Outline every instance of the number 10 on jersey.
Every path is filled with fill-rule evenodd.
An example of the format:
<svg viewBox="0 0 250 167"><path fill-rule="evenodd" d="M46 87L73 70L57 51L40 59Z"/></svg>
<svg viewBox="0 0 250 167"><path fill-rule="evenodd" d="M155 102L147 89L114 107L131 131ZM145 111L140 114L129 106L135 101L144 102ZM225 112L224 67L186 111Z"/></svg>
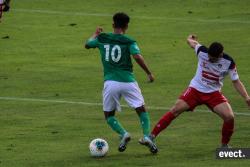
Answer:
<svg viewBox="0 0 250 167"><path fill-rule="evenodd" d="M112 60L112 61L118 63L121 58L121 49L119 45L115 45L112 47L109 46L111 45L104 45L105 50L106 48L105 57L105 61L109 61L108 62L110 61L110 56ZM111 49L111 53L110 51Z"/></svg>

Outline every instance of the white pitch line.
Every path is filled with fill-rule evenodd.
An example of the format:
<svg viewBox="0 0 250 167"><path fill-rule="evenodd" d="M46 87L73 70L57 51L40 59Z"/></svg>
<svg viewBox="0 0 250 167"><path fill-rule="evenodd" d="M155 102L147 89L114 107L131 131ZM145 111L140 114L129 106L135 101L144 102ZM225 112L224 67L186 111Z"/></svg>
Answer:
<svg viewBox="0 0 250 167"><path fill-rule="evenodd" d="M10 97L0 97L0 100L4 100L17 101L24 101L37 102L41 102L56 103L72 104L77 104L91 106L102 106L102 103L97 103L81 102L74 101L58 100L50 100L42 99L26 98Z"/></svg>
<svg viewBox="0 0 250 167"><path fill-rule="evenodd" d="M176 21L195 22L199 22L224 23L238 23L249 24L250 22L249 20L244 20L246 21L240 20L221 19L211 19L187 18L183 18L165 17L147 16L133 16L133 18L142 19L146 20L151 19L163 20ZM113 15L111 14L99 13L95 13L77 12L72 12L66 11L68 12L59 11L55 11L36 9L11 9L16 12L33 13L53 14L60 15L68 15L73 16L71 15L82 16L87 16L106 17L110 17Z"/></svg>
<svg viewBox="0 0 250 167"><path fill-rule="evenodd" d="M107 14L93 13L77 12L72 12L66 11L68 12L58 11L43 10L37 9L11 9L14 11L18 12L33 13L37 13L52 14L67 15L73 15L88 16L95 16L108 17L112 16L111 14Z"/></svg>
<svg viewBox="0 0 250 167"><path fill-rule="evenodd" d="M10 97L0 97L0 100L17 101L35 102L40 102L55 103L70 104L74 104L90 106L102 106L102 103L98 103L84 102L77 101L59 100L48 100L44 99L28 98ZM157 110L164 110L166 111L170 108L166 107L161 107L151 106L147 106L148 109ZM234 111L235 115L250 116L250 113L235 112ZM206 113L210 112L209 110L195 109L200 112L204 112ZM129 106L125 105L120 105L125 108L130 108Z"/></svg>

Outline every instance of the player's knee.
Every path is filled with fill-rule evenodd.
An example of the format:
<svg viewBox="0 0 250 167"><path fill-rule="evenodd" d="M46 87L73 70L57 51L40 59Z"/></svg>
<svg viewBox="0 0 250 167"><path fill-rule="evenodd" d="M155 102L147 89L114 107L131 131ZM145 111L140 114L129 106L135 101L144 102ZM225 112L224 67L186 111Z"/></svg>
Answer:
<svg viewBox="0 0 250 167"><path fill-rule="evenodd" d="M234 115L235 114L231 113L226 115L223 117L223 119L225 122L234 121Z"/></svg>
<svg viewBox="0 0 250 167"><path fill-rule="evenodd" d="M111 112L104 111L104 115L106 120L108 120L109 117L113 117L115 115L115 111L109 111Z"/></svg>
<svg viewBox="0 0 250 167"><path fill-rule="evenodd" d="M175 106L171 108L170 112L176 117L182 113L182 111L177 108L179 107L176 107L176 104Z"/></svg>
<svg viewBox="0 0 250 167"><path fill-rule="evenodd" d="M143 104L141 107L139 107L135 108L136 111L139 116L141 113L146 112L146 110Z"/></svg>
<svg viewBox="0 0 250 167"><path fill-rule="evenodd" d="M180 100L177 100L176 104L171 108L170 112L172 112L172 113L176 118L178 116L189 108L188 104L184 101L179 99Z"/></svg>

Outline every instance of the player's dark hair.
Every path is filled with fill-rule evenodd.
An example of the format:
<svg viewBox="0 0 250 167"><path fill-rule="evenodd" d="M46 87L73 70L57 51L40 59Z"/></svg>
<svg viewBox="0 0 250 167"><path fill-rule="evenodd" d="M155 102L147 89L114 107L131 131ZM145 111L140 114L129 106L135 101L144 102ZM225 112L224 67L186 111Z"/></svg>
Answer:
<svg viewBox="0 0 250 167"><path fill-rule="evenodd" d="M208 50L208 54L213 57L217 57L216 58L220 57L221 53L222 53L224 48L222 44L218 42L214 42L209 46Z"/></svg>
<svg viewBox="0 0 250 167"><path fill-rule="evenodd" d="M130 20L129 16L127 14L120 12L118 13L116 13L113 17L114 27L117 28L126 28Z"/></svg>

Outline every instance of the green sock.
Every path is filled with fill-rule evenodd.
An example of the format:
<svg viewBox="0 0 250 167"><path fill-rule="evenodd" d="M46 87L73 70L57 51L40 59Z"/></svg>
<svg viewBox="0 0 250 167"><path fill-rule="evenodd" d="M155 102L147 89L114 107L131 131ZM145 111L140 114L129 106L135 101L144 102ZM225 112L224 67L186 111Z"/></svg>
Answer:
<svg viewBox="0 0 250 167"><path fill-rule="evenodd" d="M140 122L143 130L143 134L147 136L149 135L150 131L150 121L148 112L141 112L139 118L140 116Z"/></svg>
<svg viewBox="0 0 250 167"><path fill-rule="evenodd" d="M110 116L112 117L108 117L107 120L108 125L116 132L122 136L126 133L126 131L119 122L114 116Z"/></svg>

